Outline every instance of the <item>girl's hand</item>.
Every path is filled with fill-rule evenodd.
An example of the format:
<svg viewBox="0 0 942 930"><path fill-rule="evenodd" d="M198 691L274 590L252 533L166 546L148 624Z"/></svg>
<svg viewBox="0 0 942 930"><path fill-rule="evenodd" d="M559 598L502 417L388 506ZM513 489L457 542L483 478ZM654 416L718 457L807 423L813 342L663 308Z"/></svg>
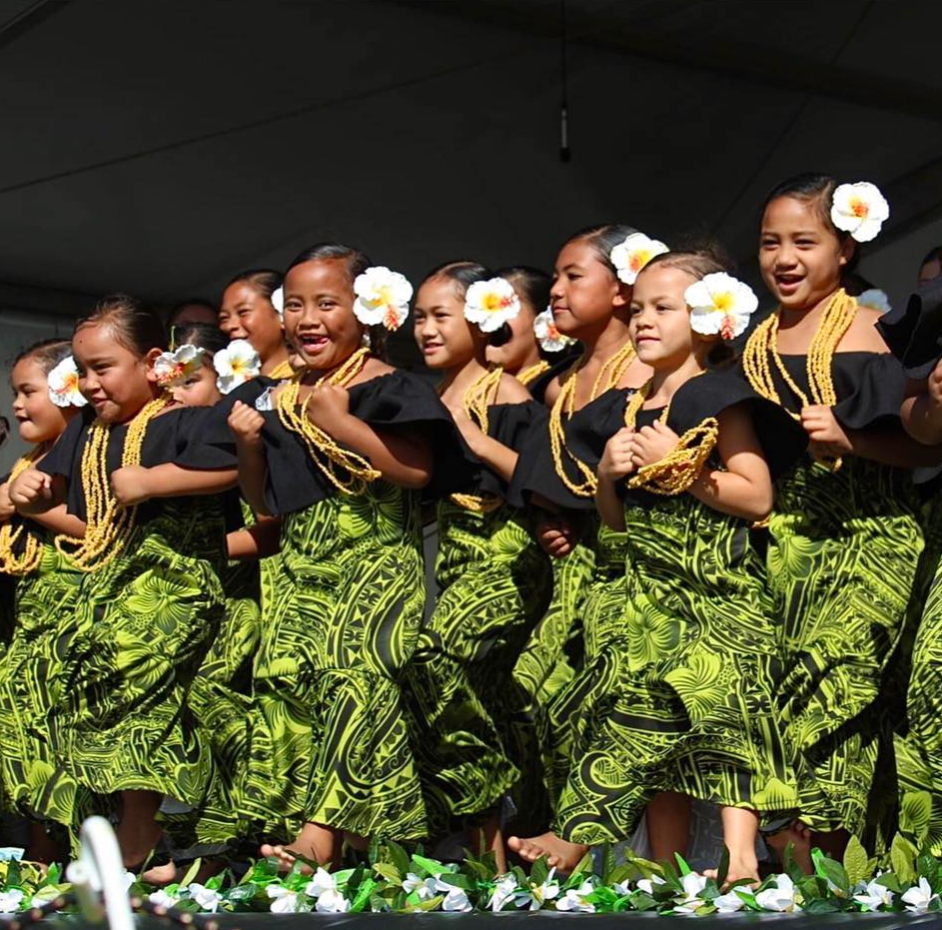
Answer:
<svg viewBox="0 0 942 930"><path fill-rule="evenodd" d="M824 405L815 405L803 408L801 412L801 424L810 438L809 449L816 460L838 458L853 452L853 445L845 430L837 420L831 407Z"/></svg>
<svg viewBox="0 0 942 930"><path fill-rule="evenodd" d="M235 437L237 444L253 450L261 450L263 445L261 431L264 424L264 418L261 413L240 401L236 401L229 415L227 422Z"/></svg>
<svg viewBox="0 0 942 930"><path fill-rule="evenodd" d="M462 404L456 404L453 406L446 405L457 427L465 441L472 450L476 452L476 444L484 435L482 429L469 417Z"/></svg>
<svg viewBox="0 0 942 930"><path fill-rule="evenodd" d="M307 403L307 416L313 424L326 431L331 432L331 428L341 419L349 414L349 392L343 388L332 385L325 385L313 388Z"/></svg>
<svg viewBox="0 0 942 930"><path fill-rule="evenodd" d="M10 498L17 510L28 509L38 502L53 500L52 481L51 476L34 468L29 468L20 474L9 489Z"/></svg>
<svg viewBox="0 0 942 930"><path fill-rule="evenodd" d="M927 393L930 404L935 410L942 410L942 360L939 361L927 379Z"/></svg>
<svg viewBox="0 0 942 930"><path fill-rule="evenodd" d="M632 454L632 461L635 467L639 468L657 463L667 456L678 444L680 437L669 427L658 420L653 425L644 427L634 434Z"/></svg>
<svg viewBox="0 0 942 930"><path fill-rule="evenodd" d="M598 467L598 473L600 478L613 482L621 480L634 471L635 467L632 457L634 451L635 435L634 431L627 427L623 427L608 440Z"/></svg>
<svg viewBox="0 0 942 930"><path fill-rule="evenodd" d="M537 540L546 553L554 558L561 558L568 554L572 551L575 541L575 535L573 529L566 521L556 518L550 518L539 523L536 530Z"/></svg>
<svg viewBox="0 0 942 930"><path fill-rule="evenodd" d="M14 515L16 511L11 499L10 494L9 482L5 482L0 485L0 522L4 523L10 520Z"/></svg>
<svg viewBox="0 0 942 930"><path fill-rule="evenodd" d="M152 496L148 484L149 469L142 466L126 466L113 471L110 477L112 490L118 503L124 506L133 506L147 500Z"/></svg>

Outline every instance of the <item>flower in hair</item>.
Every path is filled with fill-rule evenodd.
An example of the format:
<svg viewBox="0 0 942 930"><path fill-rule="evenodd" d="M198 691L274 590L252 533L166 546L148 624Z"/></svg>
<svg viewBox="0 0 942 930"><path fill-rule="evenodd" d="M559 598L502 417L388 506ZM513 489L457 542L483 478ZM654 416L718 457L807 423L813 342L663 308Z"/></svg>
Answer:
<svg viewBox="0 0 942 930"><path fill-rule="evenodd" d="M201 367L206 350L197 346L186 344L171 352L166 351L161 353L154 362L154 370L158 386L165 388L171 388L181 385Z"/></svg>
<svg viewBox="0 0 942 930"><path fill-rule="evenodd" d="M686 288L684 298L691 310L690 328L702 335L719 335L725 340L734 339L745 331L750 317L758 307L758 300L752 289L745 283L726 273L712 273Z"/></svg>
<svg viewBox="0 0 942 930"><path fill-rule="evenodd" d="M890 212L888 203L876 185L869 182L860 182L852 184L841 184L834 190L830 216L835 227L850 234L857 242L867 242L873 240L879 233Z"/></svg>
<svg viewBox="0 0 942 930"><path fill-rule="evenodd" d="M534 321L534 334L544 351L552 353L561 351L576 341L570 337L560 332L556 326L551 308L547 307L543 312L537 315Z"/></svg>
<svg viewBox="0 0 942 930"><path fill-rule="evenodd" d="M616 269L619 280L626 284L633 285L639 273L652 258L669 251L668 245L660 241L652 239L642 233L638 232L630 235L621 243L612 248L609 258Z"/></svg>
<svg viewBox="0 0 942 930"><path fill-rule="evenodd" d="M283 318L284 310L284 291L283 287L279 287L273 291L269 299L279 316Z"/></svg>
<svg viewBox="0 0 942 930"><path fill-rule="evenodd" d="M521 307L519 298L511 283L504 278L496 277L488 280L475 282L468 287L465 297L464 316L468 321L477 325L483 333L493 333L519 314Z"/></svg>
<svg viewBox="0 0 942 930"><path fill-rule="evenodd" d="M413 288L409 281L401 274L383 266L376 266L368 269L357 276L354 282L354 290L357 296L353 308L356 318L366 326L384 325L388 331L397 331L408 316L409 303L413 295Z"/></svg>
<svg viewBox="0 0 942 930"><path fill-rule="evenodd" d="M233 341L225 348L216 352L213 358L213 364L217 374L217 388L222 394L226 394L260 374L261 362L258 353L247 340L238 339Z"/></svg>
<svg viewBox="0 0 942 930"><path fill-rule="evenodd" d="M47 377L49 396L51 400L56 406L64 408L69 406L82 407L86 405L88 401L79 390L79 375L73 356L69 355L57 364L49 373Z"/></svg>

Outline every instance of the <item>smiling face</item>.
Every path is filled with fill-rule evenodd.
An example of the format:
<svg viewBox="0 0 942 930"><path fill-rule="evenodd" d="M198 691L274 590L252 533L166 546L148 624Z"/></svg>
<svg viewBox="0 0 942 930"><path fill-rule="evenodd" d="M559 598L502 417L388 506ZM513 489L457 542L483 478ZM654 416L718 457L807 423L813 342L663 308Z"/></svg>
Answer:
<svg viewBox="0 0 942 930"><path fill-rule="evenodd" d="M559 332L577 339L589 339L604 329L616 311L626 307L631 289L619 281L611 269L601 261L593 247L586 240L573 240L565 245L557 258L550 298L553 317Z"/></svg>
<svg viewBox="0 0 942 930"><path fill-rule="evenodd" d="M320 370L330 370L342 364L360 347L365 328L356 318L353 311L355 296L345 262L340 259L318 259L297 264L286 274L284 285L284 322L288 339L305 366Z"/></svg>
<svg viewBox="0 0 942 930"><path fill-rule="evenodd" d="M153 373L153 363L161 349L155 348L141 356L118 342L112 329L107 322L83 324L74 334L72 342L73 354L79 374L80 390L93 406L99 419L108 424L124 422L136 415L155 395L155 377Z"/></svg>
<svg viewBox="0 0 942 930"><path fill-rule="evenodd" d="M213 406L221 400L223 395L216 386L217 376L211 358L208 354L203 356L203 361L199 368L181 385L176 386L170 391L175 402L183 406L196 407L206 407Z"/></svg>
<svg viewBox="0 0 942 930"><path fill-rule="evenodd" d="M436 276L426 280L420 288L416 299L413 320L415 341L428 367L434 369L448 369L464 365L479 353L487 340L478 328L467 321L464 316L464 297L456 283L446 276Z"/></svg>
<svg viewBox="0 0 942 930"><path fill-rule="evenodd" d="M218 316L218 326L231 340L240 339L248 340L258 353L263 363L280 350L284 340L284 326L269 298L264 296L248 282L238 281L226 288Z"/></svg>
<svg viewBox="0 0 942 930"><path fill-rule="evenodd" d="M703 341L692 330L690 324L690 312L684 296L687 288L698 280L693 274L662 263L641 271L635 283L630 306L629 334L639 359L655 370L675 370L692 355L700 351Z"/></svg>
<svg viewBox="0 0 942 930"><path fill-rule="evenodd" d="M759 255L760 268L766 285L784 309L803 311L811 309L841 286L841 273L853 254L854 243L849 237L842 242L834 230L827 224L813 201L784 195L772 201L766 207L762 221Z"/></svg>
<svg viewBox="0 0 942 930"><path fill-rule="evenodd" d="M54 440L63 432L71 416L78 408L61 408L54 404L49 396L47 374L35 357L28 356L15 364L11 376L11 384L13 392L13 410L21 438L28 443L37 444Z"/></svg>

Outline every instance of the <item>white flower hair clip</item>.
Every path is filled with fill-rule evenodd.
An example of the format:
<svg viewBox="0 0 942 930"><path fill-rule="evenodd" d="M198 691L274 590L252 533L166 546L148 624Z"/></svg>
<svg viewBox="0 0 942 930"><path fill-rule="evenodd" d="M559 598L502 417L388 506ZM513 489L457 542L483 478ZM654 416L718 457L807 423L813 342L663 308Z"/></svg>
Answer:
<svg viewBox="0 0 942 930"><path fill-rule="evenodd" d="M693 330L702 335L719 335L725 340L731 340L742 334L747 327L749 319L758 307L758 298L749 286L731 275L721 272L709 274L686 289L684 297L691 310L690 326Z"/></svg>
<svg viewBox="0 0 942 930"><path fill-rule="evenodd" d="M413 287L405 276L384 266L375 266L358 275L354 282L355 300L353 310L357 319L366 326L384 325L391 332L399 329L408 316L409 304L413 295Z"/></svg>
<svg viewBox="0 0 942 930"><path fill-rule="evenodd" d="M47 377L49 396L52 403L59 407L65 408L71 406L82 407L89 403L79 389L79 375L73 356L69 355L57 364L49 373Z"/></svg>
<svg viewBox="0 0 942 930"><path fill-rule="evenodd" d="M534 321L534 333L543 350L551 353L560 352L577 341L560 332L556 326L551 308L547 307L543 312L537 315Z"/></svg>
<svg viewBox="0 0 942 930"><path fill-rule="evenodd" d="M154 370L158 386L164 388L171 388L181 385L201 367L206 350L200 347L188 344L178 347L174 352L166 351L161 353L154 362Z"/></svg>
<svg viewBox="0 0 942 930"><path fill-rule="evenodd" d="M511 283L503 277L496 277L483 281L476 281L468 287L465 297L464 314L465 319L478 326L483 333L495 332L520 313L521 306L519 298Z"/></svg>
<svg viewBox="0 0 942 930"><path fill-rule="evenodd" d="M219 391L224 395L259 375L261 366L260 358L257 352L247 340L239 339L232 341L227 347L214 353L213 364L218 376L216 384Z"/></svg>
<svg viewBox="0 0 942 930"><path fill-rule="evenodd" d="M889 205L877 186L869 182L860 182L851 184L841 184L834 190L830 214L832 222L836 228L849 233L856 242L867 242L873 240L879 233L890 212Z"/></svg>
<svg viewBox="0 0 942 930"><path fill-rule="evenodd" d="M274 290L269 299L280 318L283 318L284 312L284 288L281 286Z"/></svg>
<svg viewBox="0 0 942 930"><path fill-rule="evenodd" d="M616 269L618 278L624 283L630 285L634 284L639 273L652 258L669 251L669 247L661 241L652 239L642 233L638 232L630 235L621 243L613 247L609 255L609 259Z"/></svg>

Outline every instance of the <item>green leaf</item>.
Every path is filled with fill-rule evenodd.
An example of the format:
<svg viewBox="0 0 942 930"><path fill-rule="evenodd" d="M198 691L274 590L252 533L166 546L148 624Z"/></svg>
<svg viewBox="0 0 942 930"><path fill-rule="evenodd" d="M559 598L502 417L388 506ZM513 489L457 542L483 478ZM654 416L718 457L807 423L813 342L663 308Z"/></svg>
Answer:
<svg viewBox="0 0 942 930"><path fill-rule="evenodd" d="M914 861L917 852L914 846L900 834L896 834L891 845L890 860L892 870L903 884L908 884L914 882L917 876Z"/></svg>
<svg viewBox="0 0 942 930"><path fill-rule="evenodd" d="M351 904L350 912L355 913L361 912L370 901L371 894L376 885L374 880L367 878L360 882L355 896Z"/></svg>
<svg viewBox="0 0 942 930"><path fill-rule="evenodd" d="M373 870L378 874L387 880L396 884L401 884L405 877L392 863L380 862L373 865Z"/></svg>
<svg viewBox="0 0 942 930"><path fill-rule="evenodd" d="M797 884L804 875L803 871L794 858L794 843L789 841L784 851L782 859L784 872Z"/></svg>
<svg viewBox="0 0 942 930"><path fill-rule="evenodd" d="M632 909L639 911L650 911L656 909L657 905L657 901L650 895L643 891L636 891L629 898Z"/></svg>
<svg viewBox="0 0 942 930"><path fill-rule="evenodd" d="M615 870L617 864L614 850L611 843L607 842L603 845L601 854L602 872L602 880L605 885L610 885L611 881L610 876Z"/></svg>
<svg viewBox="0 0 942 930"><path fill-rule="evenodd" d="M437 876L446 871L445 866L439 862L414 853L412 857L412 863L417 866L416 871L425 871L428 875Z"/></svg>
<svg viewBox="0 0 942 930"><path fill-rule="evenodd" d="M461 873L455 873L444 871L439 874L438 878L441 882L466 891L472 890L473 886L471 879L467 876Z"/></svg>
<svg viewBox="0 0 942 930"><path fill-rule="evenodd" d="M816 848L811 851L816 875L825 880L828 890L845 897L849 894L850 886L847 874L842 865L826 856L820 849Z"/></svg>
<svg viewBox="0 0 942 930"><path fill-rule="evenodd" d="M545 856L541 856L536 862L534 862L531 869L530 880L537 885L542 885L548 877L549 873L549 867Z"/></svg>
<svg viewBox="0 0 942 930"><path fill-rule="evenodd" d="M409 870L410 858L405 849L399 844L392 840L386 840L385 844L391 860L402 876L406 875Z"/></svg>
<svg viewBox="0 0 942 930"><path fill-rule="evenodd" d="M814 898L805 902L802 906L804 913L813 914L833 913L841 909L839 903L831 899L825 898Z"/></svg>
<svg viewBox="0 0 942 930"><path fill-rule="evenodd" d="M875 879L878 884L897 894L903 894L903 888L899 880L895 874L891 872L887 872Z"/></svg>
<svg viewBox="0 0 942 930"><path fill-rule="evenodd" d="M922 854L917 858L916 863L917 877L925 877L929 883L934 893L939 893L942 889L942 864L930 854Z"/></svg>
<svg viewBox="0 0 942 930"><path fill-rule="evenodd" d="M718 867L716 883L720 889L725 885L728 873L730 861L730 856L728 847L724 844L722 856Z"/></svg>
<svg viewBox="0 0 942 930"><path fill-rule="evenodd" d="M681 877L685 876L691 873L693 871L679 852L675 852L675 857Z"/></svg>
<svg viewBox="0 0 942 930"><path fill-rule="evenodd" d="M859 883L868 881L872 876L869 859L866 851L858 838L852 835L849 840L843 856L843 865L849 881L852 887Z"/></svg>
<svg viewBox="0 0 942 930"><path fill-rule="evenodd" d="M186 886L194 882L199 872L202 862L201 858L196 858L191 864L180 884Z"/></svg>
<svg viewBox="0 0 942 930"><path fill-rule="evenodd" d="M433 911L437 910L441 905L444 900L444 896L439 895L425 901L408 904L405 909L406 913Z"/></svg>

